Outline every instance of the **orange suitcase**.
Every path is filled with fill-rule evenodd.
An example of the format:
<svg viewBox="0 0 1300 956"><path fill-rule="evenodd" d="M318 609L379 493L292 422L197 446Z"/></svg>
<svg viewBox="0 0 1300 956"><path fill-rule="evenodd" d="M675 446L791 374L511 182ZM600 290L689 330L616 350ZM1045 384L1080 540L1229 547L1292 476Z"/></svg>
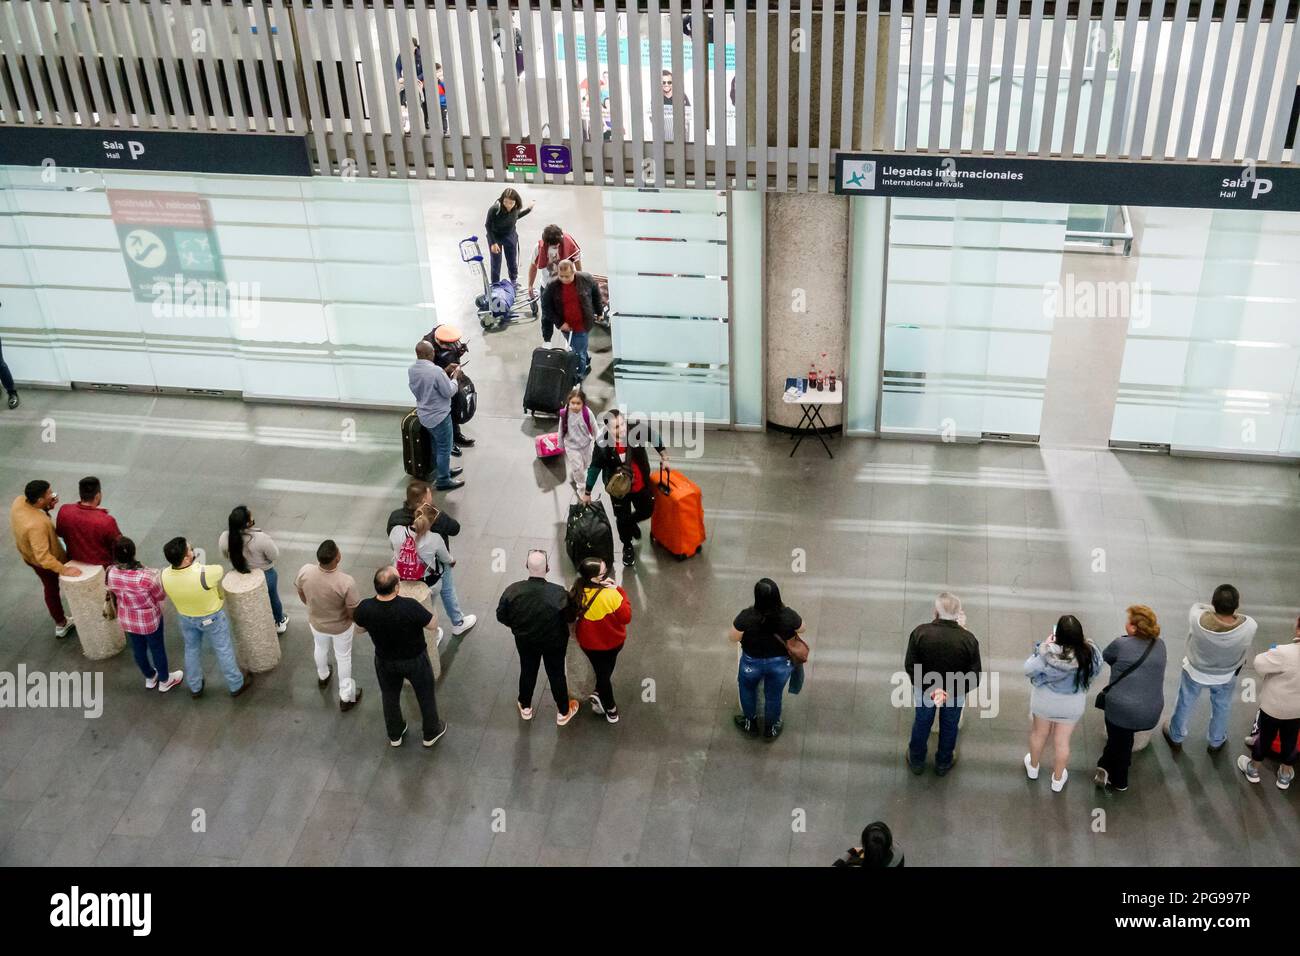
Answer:
<svg viewBox="0 0 1300 956"><path fill-rule="evenodd" d="M699 487L679 472L674 473L661 463L659 474L653 483L654 507L651 519L651 537L681 561L699 552L706 538L701 493Z"/></svg>

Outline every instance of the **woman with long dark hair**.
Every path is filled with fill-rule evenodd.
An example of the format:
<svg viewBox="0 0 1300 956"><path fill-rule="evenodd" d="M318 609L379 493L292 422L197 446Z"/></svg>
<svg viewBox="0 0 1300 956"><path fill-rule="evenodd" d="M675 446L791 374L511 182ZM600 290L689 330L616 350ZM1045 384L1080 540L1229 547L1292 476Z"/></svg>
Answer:
<svg viewBox="0 0 1300 956"><path fill-rule="evenodd" d="M1050 736L1053 745L1054 757L1051 785L1052 792L1060 792L1067 781L1071 734L1085 710L1087 689L1102 667L1102 658L1096 647L1086 639L1082 626L1074 614L1061 616L1048 639L1039 643L1024 664L1024 672L1031 682L1029 751L1024 758L1025 770L1030 780L1038 779L1040 758Z"/></svg>
<svg viewBox="0 0 1300 956"><path fill-rule="evenodd" d="M146 688L167 692L182 681L184 671L169 672L164 640L162 605L165 596L158 571L143 566L136 558L136 547L132 539L122 536L113 545L113 563L105 571L105 588L112 594L118 621L130 644L135 661L145 679Z"/></svg>
<svg viewBox="0 0 1300 956"><path fill-rule="evenodd" d="M505 258L508 274L511 281L518 285L518 273L517 254L518 244L517 221L534 209L535 201L524 206L520 195L514 188L505 188L495 203L488 210L484 226L489 246L491 282L499 282L503 253Z"/></svg>
<svg viewBox="0 0 1300 956"><path fill-rule="evenodd" d="M772 741L782 732L782 700L785 688L793 672L793 662L787 650L787 640L803 634L804 624L799 614L783 604L778 585L769 578L762 578L754 585L754 604L740 613L733 622L730 639L741 644L738 674L739 695L742 713L734 717L735 725L746 733L756 736L759 732L757 708L757 690L761 682L764 689L764 737Z"/></svg>
<svg viewBox="0 0 1300 956"><path fill-rule="evenodd" d="M255 570L262 570L265 576L277 634L284 634L287 629L288 620L278 593L278 573L273 565L278 555L278 547L269 535L257 527L249 510L245 505L239 505L229 514L227 531L223 531L219 540L219 549L224 556L228 557L234 570L245 575Z"/></svg>
<svg viewBox="0 0 1300 956"><path fill-rule="evenodd" d="M631 607L626 592L609 577L606 563L601 558L589 557L579 563L579 576L570 592L570 602L576 616L576 637L580 647L591 663L596 678L596 691L588 696L594 712L604 716L609 723L617 723L620 717L612 686L612 676L618 655L625 643L627 626L631 619ZM562 724L568 720L556 718Z"/></svg>

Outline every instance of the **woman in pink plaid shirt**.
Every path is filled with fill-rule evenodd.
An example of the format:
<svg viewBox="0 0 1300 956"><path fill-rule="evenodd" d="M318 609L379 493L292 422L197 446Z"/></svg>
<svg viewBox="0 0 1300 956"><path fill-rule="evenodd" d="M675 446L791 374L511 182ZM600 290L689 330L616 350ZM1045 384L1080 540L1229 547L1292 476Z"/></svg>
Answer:
<svg viewBox="0 0 1300 956"><path fill-rule="evenodd" d="M131 539L123 536L118 538L113 547L114 564L106 570L106 587L114 595L117 611L117 618L131 645L135 660L146 680L146 688L167 692L183 680L183 670L169 672L164 640L162 609L164 593L158 572L143 566L136 558L136 547Z"/></svg>

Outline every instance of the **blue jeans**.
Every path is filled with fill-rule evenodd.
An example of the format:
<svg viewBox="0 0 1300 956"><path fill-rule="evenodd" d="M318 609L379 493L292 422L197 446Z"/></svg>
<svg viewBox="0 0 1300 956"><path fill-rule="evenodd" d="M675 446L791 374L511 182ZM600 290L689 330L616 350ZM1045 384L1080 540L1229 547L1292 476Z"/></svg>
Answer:
<svg viewBox="0 0 1300 956"><path fill-rule="evenodd" d="M764 689L764 717L766 726L770 728L781 719L783 692L792 672L792 664L789 657L756 658L742 652L739 663L738 676L739 694L742 711L747 718L752 720L757 718L757 690L761 681Z"/></svg>
<svg viewBox="0 0 1300 956"><path fill-rule="evenodd" d="M126 632L135 661L146 680L157 678L165 682L168 678L169 670L164 641L164 625L161 619L155 631L149 634ZM150 654L154 663L150 664Z"/></svg>
<svg viewBox="0 0 1300 956"><path fill-rule="evenodd" d="M1174 741L1181 743L1188 735L1190 718L1203 691L1210 691L1211 717L1207 733L1209 745L1218 747L1227 740L1229 719L1237 684L1236 675L1229 683L1214 685L1199 684L1184 669L1181 673L1179 693L1175 709L1170 721L1169 730Z"/></svg>
<svg viewBox="0 0 1300 956"><path fill-rule="evenodd" d="M577 373L578 385L585 378L590 368L590 363L588 351L589 332L571 332L569 340L570 347L579 357L579 364Z"/></svg>
<svg viewBox="0 0 1300 956"><path fill-rule="evenodd" d="M513 281L517 281L518 275L517 255L518 234L516 230L500 242L501 252L491 252L492 239L488 236L491 280L494 283L500 280L502 257L504 253L508 276Z"/></svg>
<svg viewBox="0 0 1300 956"><path fill-rule="evenodd" d="M939 739L935 758L936 768L946 768L952 766L958 734L958 728L962 707L960 699L938 706L918 691L915 696L915 715L909 749L910 762L915 766L922 766L927 758L928 741L937 709L939 713Z"/></svg>
<svg viewBox="0 0 1300 956"><path fill-rule="evenodd" d="M425 428L429 433L433 450L435 479L435 486L444 489L451 480L450 471L450 460L454 437L454 425L449 411L445 418L432 428Z"/></svg>
<svg viewBox="0 0 1300 956"><path fill-rule="evenodd" d="M464 621L464 615L460 606L456 592L452 573L453 569L449 566L445 566L442 571L440 581L441 599L449 619L453 626L459 626Z"/></svg>
<svg viewBox="0 0 1300 956"><path fill-rule="evenodd" d="M199 617L177 615L183 635L185 651L185 667L188 687L196 693L204 685L201 655L202 643L205 637L213 649L229 690L233 693L241 689L245 680L237 664L233 640L227 616L223 608L211 615Z"/></svg>
<svg viewBox="0 0 1300 956"><path fill-rule="evenodd" d="M268 567L264 572L268 589L269 597L274 619L277 624L286 618L278 591L278 573L274 567Z"/></svg>

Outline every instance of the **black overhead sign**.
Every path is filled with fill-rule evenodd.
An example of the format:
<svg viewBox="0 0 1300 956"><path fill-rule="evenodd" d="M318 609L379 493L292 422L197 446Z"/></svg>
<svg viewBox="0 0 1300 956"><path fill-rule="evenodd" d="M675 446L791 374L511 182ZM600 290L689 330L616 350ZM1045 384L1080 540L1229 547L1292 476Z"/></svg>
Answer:
<svg viewBox="0 0 1300 956"><path fill-rule="evenodd" d="M1300 211L1300 168L1241 165L1203 165L1191 163L1107 162L1076 160L949 156L917 156L839 152L836 158L836 193L841 195L942 199L1111 204L1267 211Z"/></svg>
<svg viewBox="0 0 1300 956"><path fill-rule="evenodd" d="M275 176L312 176L305 136L258 134L0 126L0 165L217 173Z"/></svg>

